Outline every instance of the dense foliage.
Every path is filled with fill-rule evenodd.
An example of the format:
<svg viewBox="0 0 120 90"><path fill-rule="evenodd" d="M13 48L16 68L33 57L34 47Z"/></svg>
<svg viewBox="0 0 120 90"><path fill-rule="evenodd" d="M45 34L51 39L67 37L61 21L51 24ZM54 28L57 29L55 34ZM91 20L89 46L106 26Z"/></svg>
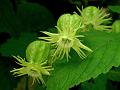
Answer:
<svg viewBox="0 0 120 90"><path fill-rule="evenodd" d="M120 4L119 0L115 2L114 0L110 0L110 3L106 0L62 0L50 1L54 3L52 5L57 5L57 3L64 4L61 7L61 12L55 10L55 8L46 4L51 2L46 0L45 1L29 0L0 0L0 33L1 37L0 52L0 85L0 90L66 90L70 89L83 90L119 90L120 72L120 19ZM64 6L64 5L68 5L68 8ZM60 10L57 6L56 9ZM97 4L99 6L94 6Z"/></svg>

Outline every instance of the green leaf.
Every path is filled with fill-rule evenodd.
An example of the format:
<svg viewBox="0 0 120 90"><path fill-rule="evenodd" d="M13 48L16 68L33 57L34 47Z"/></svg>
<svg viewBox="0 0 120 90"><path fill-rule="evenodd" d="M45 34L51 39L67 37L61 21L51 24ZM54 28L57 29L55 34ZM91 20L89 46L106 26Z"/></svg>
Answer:
<svg viewBox="0 0 120 90"><path fill-rule="evenodd" d="M80 87L80 90L106 90L107 82L107 77L104 75L100 75L100 76L96 78L93 80L87 81L82 83Z"/></svg>
<svg viewBox="0 0 120 90"><path fill-rule="evenodd" d="M2 44L1 48L0 46L0 51L3 56L13 56L11 55L17 56L17 55L21 56L25 56L25 51L28 44L34 40L35 40L36 36L36 34L32 33L34 34L28 33L22 33L20 37L16 38L14 38L14 37L8 40L7 41L6 43Z"/></svg>
<svg viewBox="0 0 120 90"><path fill-rule="evenodd" d="M22 1L21 3L17 3L17 1L15 4L17 8L16 9L16 13L15 11L10 1L11 0L0 0L0 14L1 12L0 17L0 32L7 32L11 34L9 35L16 36L20 35L21 32L33 32L43 30L41 31L45 30L49 29L47 28L53 26L54 22L54 19L52 13L45 7L41 5L33 3L25 2L27 1Z"/></svg>
<svg viewBox="0 0 120 90"><path fill-rule="evenodd" d="M50 50L50 44L45 42L46 41L36 40L38 41L33 41L33 42L29 44L26 50L26 57L29 62L36 63L41 63L46 60L49 54Z"/></svg>
<svg viewBox="0 0 120 90"><path fill-rule="evenodd" d="M120 79L120 70L118 71L117 71L112 70L108 72L107 75L108 79L112 80L113 81L118 81L119 83Z"/></svg>
<svg viewBox="0 0 120 90"><path fill-rule="evenodd" d="M77 85L83 82L92 78L96 78L99 74L103 73L107 73L114 65L116 67L120 65L120 55L119 57L120 51L120 35L118 34L102 32L95 31L93 32L88 32L84 33L85 38L83 40L86 45L90 47L93 51L93 53L89 54L87 58L81 62L80 58L78 57L76 57L75 53L72 53L71 59L69 63L63 63L59 61L54 67L55 68L47 82L47 90L67 90L75 85Z"/></svg>
<svg viewBox="0 0 120 90"><path fill-rule="evenodd" d="M18 4L18 7L16 15L17 15L18 19L20 19L21 23L21 28L22 26L23 30L28 31L33 31L31 32L35 31L39 31L42 30L42 31L46 30L50 27L52 27L54 23L54 19L52 13L45 7L36 3L23 2L25 3Z"/></svg>
<svg viewBox="0 0 120 90"><path fill-rule="evenodd" d="M120 6L118 5L114 5L116 6L108 6L108 7L112 12L119 13L120 15Z"/></svg>
<svg viewBox="0 0 120 90"><path fill-rule="evenodd" d="M0 0L0 32L6 32L13 33L15 29L15 25L17 25L16 20L15 14L13 10L12 4L11 4L10 0Z"/></svg>

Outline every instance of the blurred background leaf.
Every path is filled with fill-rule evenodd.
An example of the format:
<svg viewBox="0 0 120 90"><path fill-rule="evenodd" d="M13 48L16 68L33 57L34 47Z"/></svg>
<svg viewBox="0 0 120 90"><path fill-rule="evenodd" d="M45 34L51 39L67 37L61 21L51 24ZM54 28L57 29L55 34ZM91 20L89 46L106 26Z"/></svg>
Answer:
<svg viewBox="0 0 120 90"><path fill-rule="evenodd" d="M120 67L116 67L115 69L115 67L106 74L108 79L114 81L120 82Z"/></svg>
<svg viewBox="0 0 120 90"><path fill-rule="evenodd" d="M19 4L17 8L17 16L21 22L21 26L23 31L33 32L37 31L37 32L46 30L50 27L53 27L54 25L54 20L53 16L49 10L43 6L36 3L31 3L26 2Z"/></svg>
<svg viewBox="0 0 120 90"><path fill-rule="evenodd" d="M48 27L50 27L54 25L54 19L52 14L48 9L41 5L33 3L26 2L18 3L16 1L16 9L14 10L12 5L10 1L8 0L1 0L0 3L0 32L7 32L14 36L16 36L20 34L22 32L26 32L26 31L30 32L41 31L48 29Z"/></svg>
<svg viewBox="0 0 120 90"><path fill-rule="evenodd" d="M117 5L113 6L109 5L108 7L111 11L115 13L119 13L120 15L120 5Z"/></svg>
<svg viewBox="0 0 120 90"><path fill-rule="evenodd" d="M0 0L0 32L8 32L12 34L13 32L14 34L15 26L17 25L16 20L15 14L13 10L12 4L11 4L10 0Z"/></svg>
<svg viewBox="0 0 120 90"><path fill-rule="evenodd" d="M14 56L18 55L22 57L25 57L26 48L28 45L30 43L36 39L36 34L32 33L22 33L20 37L16 38L12 37L13 38L6 40L8 41L1 45L3 46L0 47L0 51L2 55L3 56L7 56L11 57L12 55L16 55Z"/></svg>
<svg viewBox="0 0 120 90"><path fill-rule="evenodd" d="M105 75L101 75L97 77L98 78L92 79L91 80L81 83L81 84L79 89L82 90L106 90L107 82L107 77Z"/></svg>

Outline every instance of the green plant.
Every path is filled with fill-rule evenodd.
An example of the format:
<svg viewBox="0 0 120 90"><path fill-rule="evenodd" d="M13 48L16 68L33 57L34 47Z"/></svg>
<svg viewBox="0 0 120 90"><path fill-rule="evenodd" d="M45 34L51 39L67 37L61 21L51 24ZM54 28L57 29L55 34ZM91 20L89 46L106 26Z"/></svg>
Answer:
<svg viewBox="0 0 120 90"><path fill-rule="evenodd" d="M53 64L58 61L55 60L58 59L67 59L67 62L70 58L69 57L73 58L75 56L70 56L69 53L71 52L71 48L75 50L80 57L80 58L78 56L78 59L82 58L82 59L85 58L87 59L85 61L90 63L97 61L98 58L104 57L103 60L107 57L102 55L102 53L105 53L104 50L104 49L108 48L108 50L114 49L115 48L110 46L113 45L113 41L115 45L115 42L113 38L111 41L110 41L106 39L106 43L96 46L96 47L97 48L92 48L93 47L95 46L94 44L88 47L90 47L93 49L92 50L81 43L81 37L85 37L83 36L90 37L86 35L83 34L90 33L94 33L94 30L101 30L99 31L106 30L111 30L106 28L112 27L104 24L104 22L108 22L112 19L108 17L108 16L103 9L99 10L98 8L91 6L89 6L82 11L78 10L81 12L81 16L75 13L74 15L66 14L62 15L58 20L56 28L58 29L57 33L52 33L44 31L43 33L49 36L50 37L39 37L39 39L41 39L49 41L51 45L51 48L52 52L48 55L52 58L48 58L48 62L49 60L49 59L53 62L48 64ZM49 50L49 48L44 46L44 45L41 40L34 42L29 45L26 53L26 57L28 61L27 63L24 59L23 59L20 57L16 57L14 56L22 67L23 68L12 70L13 74L17 74L19 76L27 74L33 78L33 83L35 78L36 79L39 81L39 80L43 83L45 83L42 77L42 75L50 75L49 71L51 66L45 66L43 67L41 66L48 63L45 60L45 63L42 63L42 61L47 59L48 56L47 51L45 50ZM84 76L84 77L82 80L81 77L79 81L76 82L76 81L71 84L70 83L70 81L67 82L65 86L64 88L61 88L61 83L60 86L59 86L55 87L55 90L59 89L58 88L58 87L62 89L63 90L67 89L69 86L66 86L70 84L70 86L85 81L92 77L94 77L95 78L98 74L103 72L103 73L107 72L112 66L116 66L116 64L113 64L114 62L110 64L107 67L109 66L110 68L106 68L106 70L103 68L101 63L101 68L100 72L98 71L96 71L96 73L89 74L90 72L87 71L93 69L89 67L89 70L87 67L86 72L87 72L85 76L84 73L80 75ZM71 63L65 63L63 72L60 73L62 74L70 67L73 69L71 66L75 64L78 69L83 68L85 67L81 65L85 63L82 61L77 61L73 59L74 61L69 62ZM93 27L93 32L85 32L86 31L88 31L89 27L86 27L90 25L90 23ZM88 51L93 51L92 53L88 53L88 59L82 49L84 49ZM52 83L54 81L50 81L51 79L47 81L48 88L46 89L51 89L53 88L49 86L50 82ZM100 32L95 32L99 34L105 33L104 34L109 38L110 33ZM53 76L53 78L61 76L56 73L57 71L56 72L51 74L55 75L54 74L57 76ZM105 55L112 55L111 53L106 52L107 54ZM54 68L61 67L60 65L54 67L54 64L53 66ZM88 75L89 75L89 78L84 78L87 74ZM69 76L68 80L71 78L69 77L77 76L75 75L71 76ZM107 44L111 45L109 46L111 47L106 47ZM72 72L77 73L76 69ZM91 60L93 56L94 56L93 61L91 61ZM101 50L99 52L99 48L103 49ZM45 57L47 57L43 59L43 56ZM63 57L66 55L66 58ZM78 64L74 63L77 62L78 62ZM86 33L82 33L83 31ZM29 58L27 57L28 55L29 57ZM92 64L95 65L95 63ZM102 64L105 65L105 64L106 63ZM93 66L92 66L93 68L95 67ZM61 78L60 78L61 80L63 79ZM97 54L98 52L98 56Z"/></svg>
<svg viewBox="0 0 120 90"><path fill-rule="evenodd" d="M23 18L20 21L22 26L22 22L25 22L25 18L28 18L29 22L24 26L27 30L23 33L19 33L17 39L15 35L4 44L0 48L1 54L4 56L11 57L16 63L18 67L14 66L14 70L12 66L10 70L10 75L15 76L15 79L20 77L24 79L26 89L30 88L31 85L34 90L66 90L77 85L80 90L94 90L98 89L98 87L102 90L107 90L107 84L108 80L116 81L120 81L119 76L120 78L120 73L119 69L120 63L120 56L119 58L120 50L120 42L119 38L120 38L119 32L120 28L119 20L116 20L111 26L112 19L106 10L102 8L102 9L97 8L94 6L89 6L81 10L77 8L80 14L78 14L75 12L72 14L67 13L60 16L55 27L56 28L50 28L51 31L43 31L46 29L40 29L40 36L37 36L36 33L30 34L35 27L36 31L37 29L43 27L38 24L31 23L37 20L35 15L34 19L31 19L34 9L38 14L40 8L41 11L43 8L36 4L28 3L24 0L18 3L19 7L18 8L17 14L15 13L15 20L17 23L17 17ZM22 14L21 12L24 12L24 10L28 11L31 15L31 16L27 17L27 13ZM49 22L47 23L42 23L43 26L50 26ZM0 24L1 26L0 28L6 30L5 27ZM22 82L17 81L18 85L22 85ZM14 88L19 88L15 86L11 88L11 90ZM29 33L26 31L30 29L31 30ZM6 66L2 65L0 66L3 68ZM35 9L31 8L29 7L33 7L37 9ZM12 58L10 54L14 55ZM109 87L113 88L115 87L110 87L111 83L110 83ZM18 48L15 47L19 44ZM3 78L3 74L0 74L1 75ZM10 50L8 53L8 48ZM38 37L38 40L35 38ZM45 10L47 14L47 10ZM10 33L11 35L14 33Z"/></svg>

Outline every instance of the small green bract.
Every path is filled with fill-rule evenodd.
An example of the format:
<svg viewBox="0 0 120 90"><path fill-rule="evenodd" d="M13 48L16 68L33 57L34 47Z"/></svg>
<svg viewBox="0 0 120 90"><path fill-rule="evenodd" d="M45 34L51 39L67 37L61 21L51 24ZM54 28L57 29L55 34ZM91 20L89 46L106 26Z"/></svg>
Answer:
<svg viewBox="0 0 120 90"><path fill-rule="evenodd" d="M120 20L116 20L112 25L112 32L114 32L119 33L120 31Z"/></svg>

